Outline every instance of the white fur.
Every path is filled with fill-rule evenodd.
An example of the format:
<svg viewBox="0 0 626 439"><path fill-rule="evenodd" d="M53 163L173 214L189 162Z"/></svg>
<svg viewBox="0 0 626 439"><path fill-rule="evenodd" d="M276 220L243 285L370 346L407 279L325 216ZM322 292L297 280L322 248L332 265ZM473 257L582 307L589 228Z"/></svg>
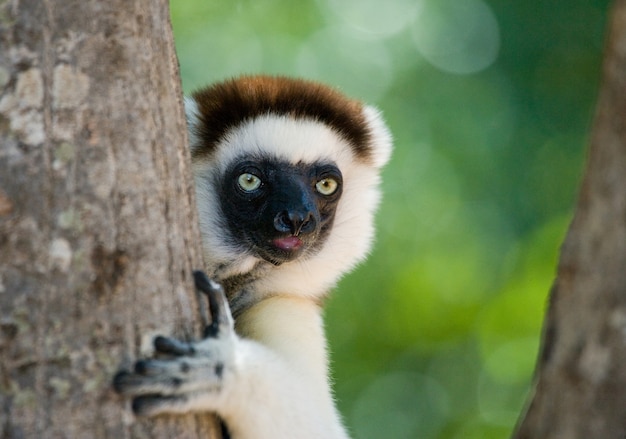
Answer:
<svg viewBox="0 0 626 439"><path fill-rule="evenodd" d="M373 137L372 142L375 147L373 148L374 166L380 168L388 162L391 156L392 148L392 136L387 126L383 120L379 110L372 106L365 106L363 110L366 120L370 128L370 133Z"/></svg>
<svg viewBox="0 0 626 439"><path fill-rule="evenodd" d="M335 409L330 385L327 375L327 355L320 311L314 303L304 298L270 298L256 307L239 322L236 328L247 338L239 338L240 349L236 349L237 367L232 385L225 385L223 404L215 409L225 420L234 438L241 439L269 438L276 439L318 439L348 439L347 434Z"/></svg>

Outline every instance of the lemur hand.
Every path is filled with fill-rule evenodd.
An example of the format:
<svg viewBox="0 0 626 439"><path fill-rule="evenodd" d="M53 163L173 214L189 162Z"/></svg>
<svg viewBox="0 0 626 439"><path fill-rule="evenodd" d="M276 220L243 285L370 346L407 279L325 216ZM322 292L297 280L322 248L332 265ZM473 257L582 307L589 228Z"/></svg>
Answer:
<svg viewBox="0 0 626 439"><path fill-rule="evenodd" d="M155 350L160 358L156 358L136 361L133 372L121 370L113 379L113 387L119 394L133 398L132 407L135 414L142 416L152 416L164 413L181 413L209 408L218 406L224 384L235 375L234 364L234 352L238 339L235 334L233 320L223 288L218 284L209 280L203 272L195 271L194 276L196 288L207 295L213 322L205 328L204 339L194 343L188 343L167 337L159 336L154 339Z"/></svg>

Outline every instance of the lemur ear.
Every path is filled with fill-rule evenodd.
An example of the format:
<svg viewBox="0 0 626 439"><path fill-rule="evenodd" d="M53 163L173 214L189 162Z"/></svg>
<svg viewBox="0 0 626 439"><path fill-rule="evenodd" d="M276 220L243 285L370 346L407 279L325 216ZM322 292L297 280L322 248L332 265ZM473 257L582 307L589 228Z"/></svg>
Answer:
<svg viewBox="0 0 626 439"><path fill-rule="evenodd" d="M368 126L371 137L371 142L373 163L375 167L379 168L383 166L389 161L392 150L392 138L390 130L384 121L380 112L377 108L366 104L363 108L363 112Z"/></svg>

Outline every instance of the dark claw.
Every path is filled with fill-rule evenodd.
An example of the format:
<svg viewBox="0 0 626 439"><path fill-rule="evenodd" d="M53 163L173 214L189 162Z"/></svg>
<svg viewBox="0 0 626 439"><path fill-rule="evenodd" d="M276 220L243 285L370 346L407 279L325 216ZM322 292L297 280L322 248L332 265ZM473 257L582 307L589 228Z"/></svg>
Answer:
<svg viewBox="0 0 626 439"><path fill-rule="evenodd" d="M219 335L220 330L219 329L219 325L215 320L208 325L204 328L203 334L203 338L217 338Z"/></svg>
<svg viewBox="0 0 626 439"><path fill-rule="evenodd" d="M157 336L154 340L154 346L156 350L161 353L169 354L177 356L186 356L193 355L195 352L194 348L190 345L186 343L170 338L161 336Z"/></svg>
<svg viewBox="0 0 626 439"><path fill-rule="evenodd" d="M212 318L212 323L205 328L204 335L205 338L215 338L219 336L220 331L227 330L232 327L232 319L225 294L221 285L212 281L201 271L193 271L196 288L200 291L207 295L209 302L209 306Z"/></svg>
<svg viewBox="0 0 626 439"><path fill-rule="evenodd" d="M132 400L132 410L134 414L139 416L147 414L149 410L157 401L161 397L157 395L146 395L137 397Z"/></svg>
<svg viewBox="0 0 626 439"><path fill-rule="evenodd" d="M145 375L149 368L146 360L140 360L135 363L134 368L134 372L137 374Z"/></svg>
<svg viewBox="0 0 626 439"><path fill-rule="evenodd" d="M208 295L215 290L219 288L219 284L216 283L210 280L203 271L197 270L193 272L195 285L198 290Z"/></svg>
<svg viewBox="0 0 626 439"><path fill-rule="evenodd" d="M113 387L116 393L123 393L124 387L126 380L126 379L131 373L125 370L122 370L115 374L115 375L113 379Z"/></svg>

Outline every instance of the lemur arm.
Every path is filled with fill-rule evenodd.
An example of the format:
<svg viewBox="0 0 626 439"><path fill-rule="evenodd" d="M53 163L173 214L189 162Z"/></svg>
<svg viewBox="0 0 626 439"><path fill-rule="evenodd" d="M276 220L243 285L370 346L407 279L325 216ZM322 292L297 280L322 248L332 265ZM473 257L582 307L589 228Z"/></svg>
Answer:
<svg viewBox="0 0 626 439"><path fill-rule="evenodd" d="M123 395L133 398L132 409L139 416L153 416L163 413L184 413L194 411L216 412L225 422L233 439L262 439L315 438L348 439L335 409L328 381L326 352L319 307L310 300L290 297L275 297L262 302L243 315L237 325L243 333L254 328L248 339L237 335L223 289L200 273L195 273L197 287L208 295L214 323L207 328L204 339L194 344L160 336L155 339L155 351L167 359L151 359L137 361L133 372L123 371L117 374L114 380L114 388Z"/></svg>

